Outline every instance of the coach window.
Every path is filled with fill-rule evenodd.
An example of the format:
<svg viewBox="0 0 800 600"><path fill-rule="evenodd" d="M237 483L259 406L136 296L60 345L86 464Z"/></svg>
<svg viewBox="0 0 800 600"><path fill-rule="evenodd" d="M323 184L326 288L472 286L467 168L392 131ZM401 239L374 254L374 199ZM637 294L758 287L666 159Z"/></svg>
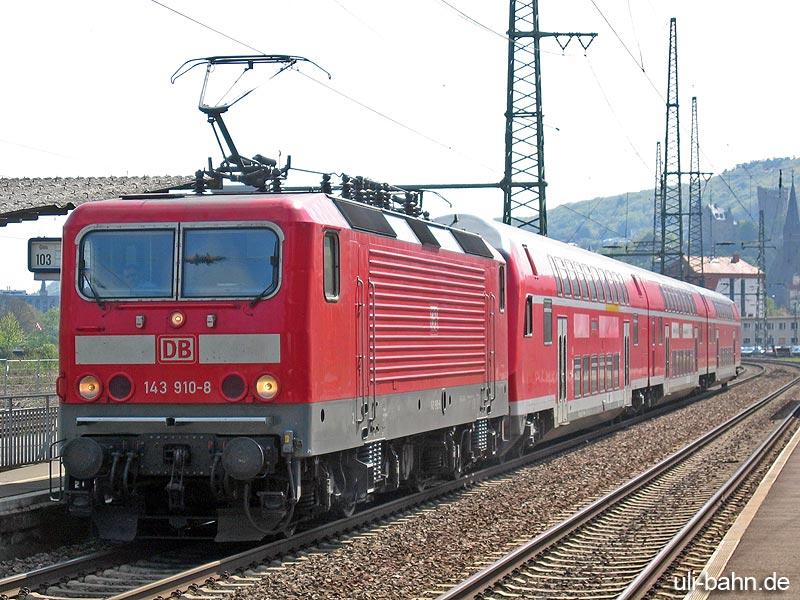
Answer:
<svg viewBox="0 0 800 600"><path fill-rule="evenodd" d="M605 303L606 302L606 298L602 283L600 272L596 267L592 267L592 272L595 283L597 288L597 292L598 300Z"/></svg>
<svg viewBox="0 0 800 600"><path fill-rule="evenodd" d="M573 363L573 375L574 393L574 397L577 398L581 396L581 357L575 357Z"/></svg>
<svg viewBox="0 0 800 600"><path fill-rule="evenodd" d="M620 284L622 291L624 301L626 305L630 304L629 296L627 286L623 277L622 276L618 276L619 278Z"/></svg>
<svg viewBox="0 0 800 600"><path fill-rule="evenodd" d="M606 384L608 391L612 390L616 387L613 379L612 356L611 354L606 354Z"/></svg>
<svg viewBox="0 0 800 600"><path fill-rule="evenodd" d="M659 341L659 345L662 345L664 342L664 334L663 317L659 317L658 319Z"/></svg>
<svg viewBox="0 0 800 600"><path fill-rule="evenodd" d="M598 391L602 392L606 391L605 372L605 355L599 355L599 380Z"/></svg>
<svg viewBox="0 0 800 600"><path fill-rule="evenodd" d="M543 304L543 343L546 345L552 344L552 299L544 299Z"/></svg>
<svg viewBox="0 0 800 600"><path fill-rule="evenodd" d="M590 266L585 268L589 285L590 299L595 302L598 298L597 288L596 285L596 281L593 270Z"/></svg>
<svg viewBox="0 0 800 600"><path fill-rule="evenodd" d="M592 370L591 381L591 390L592 394L597 393L598 389L598 360L597 356L591 356L591 366Z"/></svg>
<svg viewBox="0 0 800 600"><path fill-rule="evenodd" d="M615 302L614 298L612 294L611 287L609 284L607 273L605 270L601 270L601 277L605 292L606 302L611 303Z"/></svg>
<svg viewBox="0 0 800 600"><path fill-rule="evenodd" d="M339 245L338 234L334 231L326 231L323 240L323 278L325 299L328 301L337 301L340 294L340 268Z"/></svg>
<svg viewBox="0 0 800 600"><path fill-rule="evenodd" d="M558 296L563 296L563 291L562 284L555 261L554 257L549 257L549 259L554 277L556 288L556 292Z"/></svg>
<svg viewBox="0 0 800 600"><path fill-rule="evenodd" d="M621 354L617 353L613 355L612 376L613 384L615 388L619 388L619 373L620 355Z"/></svg>
<svg viewBox="0 0 800 600"><path fill-rule="evenodd" d="M583 269L583 265L576 263L575 266L581 292L581 297L585 300L589 300L589 295L588 286L585 274Z"/></svg>
<svg viewBox="0 0 800 600"><path fill-rule="evenodd" d="M633 342L634 346L638 346L639 342L639 317L635 314L633 317Z"/></svg>
<svg viewBox="0 0 800 600"><path fill-rule="evenodd" d="M533 299L531 295L528 295L526 298L524 318L524 331L523 333L524 337L528 337L532 336L533 330Z"/></svg>
<svg viewBox="0 0 800 600"><path fill-rule="evenodd" d="M582 374L583 378L583 384L582 388L584 397L591 394L590 385L590 356L586 354L583 358L583 370Z"/></svg>
<svg viewBox="0 0 800 600"><path fill-rule="evenodd" d="M565 261L568 266L569 277L571 282L572 290L572 296L575 298L580 299L581 295L580 285L579 285L577 272L576 271L576 264L570 261Z"/></svg>

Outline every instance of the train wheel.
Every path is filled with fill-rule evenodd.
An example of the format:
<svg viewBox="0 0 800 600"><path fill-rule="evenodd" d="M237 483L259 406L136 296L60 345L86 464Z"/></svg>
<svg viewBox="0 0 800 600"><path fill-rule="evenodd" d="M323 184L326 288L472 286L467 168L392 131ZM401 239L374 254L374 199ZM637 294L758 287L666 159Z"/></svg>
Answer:
<svg viewBox="0 0 800 600"><path fill-rule="evenodd" d="M332 509L333 514L337 518L351 518L355 512L356 506L356 500L345 494L341 494L336 501L336 502Z"/></svg>

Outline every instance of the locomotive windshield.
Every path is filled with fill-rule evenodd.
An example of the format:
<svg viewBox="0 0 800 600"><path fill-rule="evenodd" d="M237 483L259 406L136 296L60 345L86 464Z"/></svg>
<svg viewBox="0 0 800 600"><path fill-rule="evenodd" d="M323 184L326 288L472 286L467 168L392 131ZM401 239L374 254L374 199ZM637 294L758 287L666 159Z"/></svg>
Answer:
<svg viewBox="0 0 800 600"><path fill-rule="evenodd" d="M79 268L79 289L86 297L99 299L152 298L168 298L173 296L174 231L151 229L133 231L115 230L92 231L85 235L81 242Z"/></svg>
<svg viewBox="0 0 800 600"><path fill-rule="evenodd" d="M274 231L266 228L224 228L204 229L186 228L184 232L182 257L181 298L213 298L258 297L270 295L278 286L279 244L278 237Z"/></svg>

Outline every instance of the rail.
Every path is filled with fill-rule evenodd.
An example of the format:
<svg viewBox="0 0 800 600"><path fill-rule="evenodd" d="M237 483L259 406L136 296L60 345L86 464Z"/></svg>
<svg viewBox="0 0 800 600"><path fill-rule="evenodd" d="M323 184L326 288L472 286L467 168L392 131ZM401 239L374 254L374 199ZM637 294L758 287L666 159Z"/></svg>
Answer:
<svg viewBox="0 0 800 600"><path fill-rule="evenodd" d="M800 377L796 377L776 391L771 393L752 404L739 413L644 472L577 512L567 519L540 534L439 596L436 600L458 600L480 596L536 556L559 543L572 533L604 512L611 506L633 495L661 475L685 460L774 399L800 383ZM655 558L647 573L642 573L634 586L619 598L640 597L645 587L654 580L654 573L658 572ZM674 557L677 548L685 546L685 539L677 537L663 553ZM727 497L731 490L726 488L709 501L709 505L718 506L721 497ZM735 483L741 482L744 466L737 471ZM782 432L790 421L794 416L794 412L781 427ZM696 531L694 519L692 531Z"/></svg>
<svg viewBox="0 0 800 600"><path fill-rule="evenodd" d="M0 470L12 468L48 460L50 444L56 439L59 409L57 397L53 394L31 394L0 397Z"/></svg>

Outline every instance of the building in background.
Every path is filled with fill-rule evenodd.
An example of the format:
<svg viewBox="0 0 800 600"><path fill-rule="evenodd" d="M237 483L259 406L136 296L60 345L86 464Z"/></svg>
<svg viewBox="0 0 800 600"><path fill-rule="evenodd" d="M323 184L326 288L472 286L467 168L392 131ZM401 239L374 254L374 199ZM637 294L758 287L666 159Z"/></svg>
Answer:
<svg viewBox="0 0 800 600"><path fill-rule="evenodd" d="M689 267L694 274L703 273L703 286L726 296L736 303L742 317L758 318L763 316L759 303L763 308L763 299L760 299L758 291L759 269L743 260L738 253L731 256L707 257L689 257Z"/></svg>
<svg viewBox="0 0 800 600"><path fill-rule="evenodd" d="M47 282L42 281L41 287L38 293L34 294L29 294L23 290L11 290L13 289L0 290L0 298L15 298L26 302L41 312L45 312L55 307L58 307L60 303L60 291L58 282L52 282L46 285Z"/></svg>
<svg viewBox="0 0 800 600"><path fill-rule="evenodd" d="M760 346L764 348L783 347L796 345L800 344L798 340L798 315L793 314L786 316L770 316L765 319L746 318L742 320L742 346Z"/></svg>

